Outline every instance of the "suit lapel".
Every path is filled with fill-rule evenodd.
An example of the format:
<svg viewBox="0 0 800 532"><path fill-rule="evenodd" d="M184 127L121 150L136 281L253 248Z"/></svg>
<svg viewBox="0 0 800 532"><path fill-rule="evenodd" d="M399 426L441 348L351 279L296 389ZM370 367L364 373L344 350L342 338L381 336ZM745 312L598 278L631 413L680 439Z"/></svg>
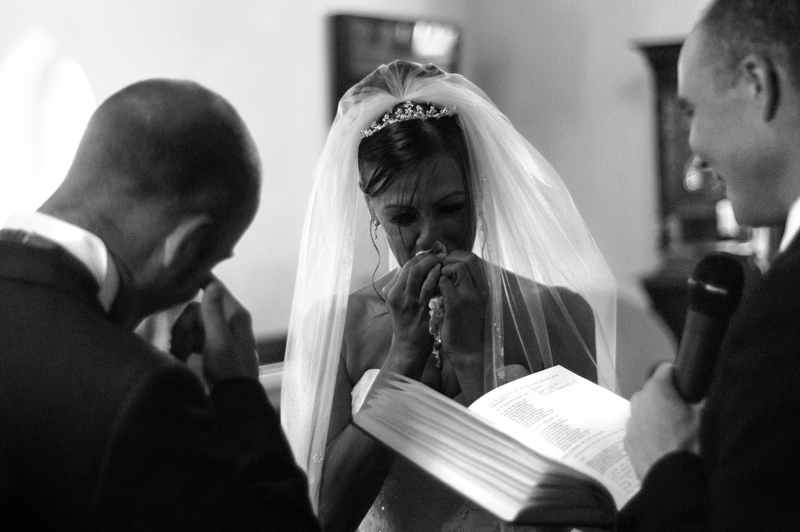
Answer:
<svg viewBox="0 0 800 532"><path fill-rule="evenodd" d="M753 330L757 330L758 323L765 320L768 324L773 318L786 319L791 309L800 309L800 239L795 238L790 246L775 259L768 271L747 290L739 307L732 317L723 350L727 347L734 348L737 344L753 334ZM800 321L800 316L795 317Z"/></svg>

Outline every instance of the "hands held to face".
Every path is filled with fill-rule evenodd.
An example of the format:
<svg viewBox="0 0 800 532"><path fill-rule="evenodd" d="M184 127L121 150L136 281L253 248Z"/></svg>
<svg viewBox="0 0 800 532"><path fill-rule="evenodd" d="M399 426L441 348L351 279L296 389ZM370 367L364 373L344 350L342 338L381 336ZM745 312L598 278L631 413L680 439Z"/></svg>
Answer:
<svg viewBox="0 0 800 532"><path fill-rule="evenodd" d="M473 253L457 250L447 254L426 253L415 256L406 262L395 277L383 290L393 323L393 341L390 359L396 362L390 369L419 377L431 353L433 339L429 331L429 300L439 294L443 295L444 315L441 332L444 356L465 356L477 353L482 354L485 322L486 305L489 292L482 261Z"/></svg>
<svg viewBox="0 0 800 532"><path fill-rule="evenodd" d="M645 384L642 390L633 395L630 402L631 414L627 424L624 445L639 478L643 479L652 465L665 455L674 451L685 450L698 453L699 447L697 438L703 403L692 405L685 402L678 394L673 383L673 364L664 363L659 365L653 375Z"/></svg>
<svg viewBox="0 0 800 532"><path fill-rule="evenodd" d="M219 280L214 279L205 287L202 301L189 303L174 324L172 331L172 340L170 352L179 359L185 361L193 353L201 354L203 359L203 376L209 388L222 379L233 377L245 377L258 378L258 361L250 314Z"/></svg>
<svg viewBox="0 0 800 532"><path fill-rule="evenodd" d="M445 302L445 317L442 329L442 341L451 352L461 353L478 351L482 354L485 324L486 306L489 296L489 290L482 262L474 253L462 251L454 251L445 258L439 280L439 286Z"/></svg>

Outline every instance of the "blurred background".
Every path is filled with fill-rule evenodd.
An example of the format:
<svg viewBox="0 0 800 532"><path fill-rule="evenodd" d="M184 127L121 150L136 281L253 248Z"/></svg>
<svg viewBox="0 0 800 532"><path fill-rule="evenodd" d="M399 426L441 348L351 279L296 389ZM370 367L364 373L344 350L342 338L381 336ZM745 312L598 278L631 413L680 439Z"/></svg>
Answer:
<svg viewBox="0 0 800 532"><path fill-rule="evenodd" d="M648 309L654 304L648 292L676 271L683 287L682 264L696 255L696 246L741 237L715 192L702 192L699 205L692 205L691 181L701 187L703 175L692 174L679 119L670 114L670 79L664 93L647 49L676 48L703 10L708 0L296 0L289 2L254 0L70 0L4 0L0 5L0 218L11 208L35 208L63 176L86 118L95 104L129 83L149 77L191 78L226 96L241 113L256 139L263 161L265 183L260 211L236 250L236 257L218 267L217 273L252 312L257 335L262 339L279 338L287 331L298 250L313 168L330 124L339 85L360 72L378 49L438 55L482 88L562 176L618 280L620 298L633 307ZM679 169L680 194L671 193L664 152ZM365 19L373 22L372 30L346 28Z"/></svg>

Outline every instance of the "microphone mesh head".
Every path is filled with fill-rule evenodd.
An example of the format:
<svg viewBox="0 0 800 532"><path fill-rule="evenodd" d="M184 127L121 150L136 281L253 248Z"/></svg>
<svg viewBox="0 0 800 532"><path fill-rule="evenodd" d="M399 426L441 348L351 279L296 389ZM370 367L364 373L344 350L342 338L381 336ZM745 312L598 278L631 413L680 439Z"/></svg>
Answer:
<svg viewBox="0 0 800 532"><path fill-rule="evenodd" d="M723 317L732 314L739 302L744 284L744 271L739 260L729 253L716 252L707 255L699 261L688 281L688 299L690 308L704 314Z"/></svg>

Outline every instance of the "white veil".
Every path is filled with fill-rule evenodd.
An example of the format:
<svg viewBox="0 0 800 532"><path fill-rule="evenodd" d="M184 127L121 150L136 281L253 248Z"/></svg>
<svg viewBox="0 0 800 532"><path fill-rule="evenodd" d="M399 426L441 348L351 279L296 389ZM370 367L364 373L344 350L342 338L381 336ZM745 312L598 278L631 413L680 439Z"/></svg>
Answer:
<svg viewBox="0 0 800 532"><path fill-rule="evenodd" d="M298 462L308 474L312 500L316 509L335 379L342 345L348 295L365 283L354 272L367 269L366 281L379 259L368 242L369 220L359 182L357 154L362 130L403 101L429 102L441 107L455 107L458 122L467 140L472 173L470 180L478 230L473 251L486 261L502 268L486 268L491 295L486 320L493 334L487 334L485 374L487 390L503 383L503 298L511 294L505 271L538 282L540 289L522 295L523 302L517 301L511 317L518 331L535 331L534 339L546 368L553 365L547 331L550 314L542 311L542 297L552 295L548 308L558 307L573 330L577 330L556 286L577 293L590 305L594 315L595 362L600 385L615 391L616 290L614 280L560 177L547 161L526 141L480 89L460 75L444 73L430 65L403 69L396 62L378 68L369 87L359 84L344 95L314 174L314 183L303 232L282 385L281 420ZM389 253L385 248L381 253L384 264Z"/></svg>

